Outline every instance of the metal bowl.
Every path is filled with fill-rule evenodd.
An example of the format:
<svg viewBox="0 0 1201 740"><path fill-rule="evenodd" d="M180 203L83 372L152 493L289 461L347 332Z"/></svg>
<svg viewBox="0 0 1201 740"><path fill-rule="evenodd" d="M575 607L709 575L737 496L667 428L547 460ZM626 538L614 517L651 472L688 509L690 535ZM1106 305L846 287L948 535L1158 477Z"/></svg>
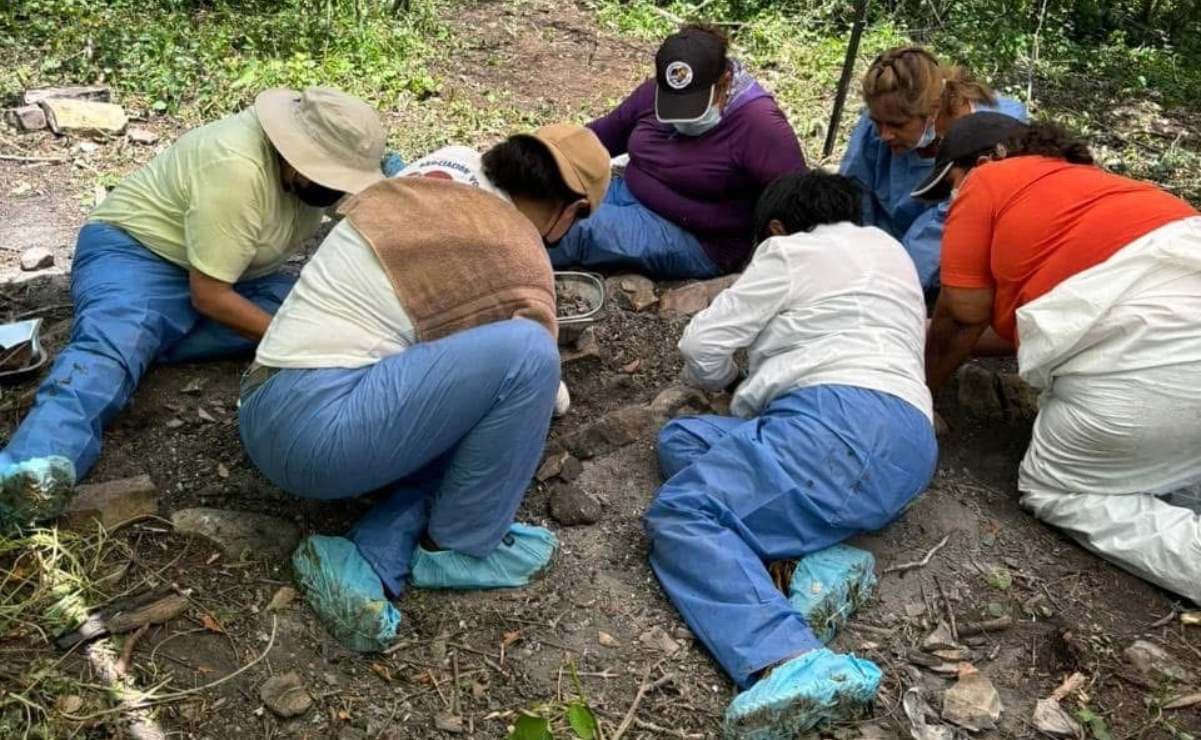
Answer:
<svg viewBox="0 0 1201 740"><path fill-rule="evenodd" d="M588 307L580 313L558 317L559 333L559 344L566 345L574 343L587 327L591 326L603 311L605 300L605 284L602 277L594 273L567 271L556 271L554 275L556 295L557 300L570 299L584 302Z"/></svg>

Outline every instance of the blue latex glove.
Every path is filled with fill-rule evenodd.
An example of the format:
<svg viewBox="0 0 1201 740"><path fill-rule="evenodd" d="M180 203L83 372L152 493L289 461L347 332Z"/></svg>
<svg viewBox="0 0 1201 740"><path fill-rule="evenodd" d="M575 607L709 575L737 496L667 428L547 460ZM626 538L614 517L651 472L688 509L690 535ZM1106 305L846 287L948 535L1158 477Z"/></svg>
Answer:
<svg viewBox="0 0 1201 740"><path fill-rule="evenodd" d="M548 565L558 544L556 536L545 528L514 523L500 545L488 557L476 558L449 550L429 551L419 546L415 551L410 579L415 587L431 589L483 589L519 587L528 584L530 577Z"/></svg>
<svg viewBox="0 0 1201 740"><path fill-rule="evenodd" d="M340 537L310 536L299 545L292 557L294 572L306 599L328 631L343 645L358 652L373 652L383 650L394 640L402 617L386 597L380 579L350 540Z"/></svg>
<svg viewBox="0 0 1201 740"><path fill-rule="evenodd" d="M882 675L878 667L872 662L841 654L822 648L804 654L777 666L768 676L737 696L728 707L724 723L724 737L746 740L789 740L799 737L824 721L845 721L858 718L867 712L878 690Z"/></svg>
<svg viewBox="0 0 1201 740"><path fill-rule="evenodd" d="M819 639L828 643L856 610L873 595L876 584L874 556L869 552L843 544L839 544L808 555L798 561L790 583L789 602L806 620Z"/></svg>
<svg viewBox="0 0 1201 740"><path fill-rule="evenodd" d="M384 175L391 178L405 168L406 164L397 152L387 152L381 160L381 169Z"/></svg>
<svg viewBox="0 0 1201 740"><path fill-rule="evenodd" d="M59 456L48 456L30 459L8 465L0 470L0 534L11 534L40 522L55 518L62 512L71 496L75 482L74 466L67 458Z"/></svg>

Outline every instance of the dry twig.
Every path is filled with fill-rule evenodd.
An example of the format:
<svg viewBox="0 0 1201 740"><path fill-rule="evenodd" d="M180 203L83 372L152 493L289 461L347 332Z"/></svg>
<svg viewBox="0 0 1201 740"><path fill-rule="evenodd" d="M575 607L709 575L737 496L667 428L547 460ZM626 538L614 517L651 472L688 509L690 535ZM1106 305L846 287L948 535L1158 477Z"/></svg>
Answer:
<svg viewBox="0 0 1201 740"><path fill-rule="evenodd" d="M903 572L928 565L934 555L948 543L950 536L949 533L925 555L921 560L909 562L890 567L883 572L886 574L896 572Z"/></svg>

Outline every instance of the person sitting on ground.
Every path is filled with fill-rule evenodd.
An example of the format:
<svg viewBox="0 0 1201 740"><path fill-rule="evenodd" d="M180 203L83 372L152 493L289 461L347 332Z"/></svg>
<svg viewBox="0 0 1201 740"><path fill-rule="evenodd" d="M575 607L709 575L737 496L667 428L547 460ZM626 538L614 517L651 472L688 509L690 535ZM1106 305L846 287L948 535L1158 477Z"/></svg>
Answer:
<svg viewBox="0 0 1201 740"><path fill-rule="evenodd" d="M1026 126L1000 115L980 113L957 122L948 134L931 187L953 195L943 248L943 284L929 332L926 360L930 387L939 389L965 360L987 327L1016 347L1020 376L1041 393L1040 406L1018 480L1023 505L1044 522L1064 529L1086 547L1143 578L1201 604L1201 455L1201 405L1196 382L1201 375L1201 341L1196 322L1201 313L1201 217L1191 205L1151 184L1115 175L1096 167L1087 147L1052 123Z"/></svg>
<svg viewBox="0 0 1201 740"><path fill-rule="evenodd" d="M659 435L658 456L666 480L645 515L652 568L685 621L741 690L725 715L727 737L796 737L821 721L853 716L873 700L882 674L873 663L826 649L823 644L875 585L871 554L839 543L854 534L885 527L931 480L937 456L930 394L923 381L924 302L914 265L897 241L878 228L861 226L861 191L843 176L816 172L783 176L765 191L755 211L755 233L764 239L738 281L691 321L680 342L687 382L713 392L739 382L728 415L681 417L667 424ZM797 558L788 598L776 589L766 563ZM749 348L749 375L742 377L733 358L740 348Z"/></svg>
<svg viewBox="0 0 1201 740"><path fill-rule="evenodd" d="M594 134L582 126L559 124L507 139L481 155L460 146L440 150L359 195L342 208L345 216L317 250L268 330L242 388L241 435L252 462L274 483L297 497L328 500L383 493L346 537L311 536L301 543L291 560L305 598L334 636L355 651L380 651L394 638L401 615L389 600L400 597L408 579L418 588L478 589L521 586L549 563L557 541L547 529L514 523L514 515L539 461L560 384L553 274L544 248L601 201L609 180L609 158Z"/></svg>
<svg viewBox="0 0 1201 740"><path fill-rule="evenodd" d="M948 204L923 200L915 189L930 175L941 140L953 122L976 111L996 111L1025 121L1028 112L1021 102L998 95L959 66L943 66L932 53L923 48L909 46L886 51L874 60L863 79L863 94L867 107L854 129L839 172L859 182L865 190L864 223L882 228L901 242L914 260L924 289L931 298L937 290L940 259L940 246Z"/></svg>
<svg viewBox="0 0 1201 740"><path fill-rule="evenodd" d="M312 87L302 93L280 89L263 91L250 109L189 132L116 187L92 213L79 235L72 266L71 291L75 312L71 337L39 389L32 408L0 456L0 528L29 525L59 515L75 483L89 472L100 455L103 428L125 407L151 362L186 362L234 355L251 351L296 278L278 271L317 229L325 207L382 179L381 167L385 138L377 113L363 101L333 90Z"/></svg>
<svg viewBox="0 0 1201 740"><path fill-rule="evenodd" d="M623 177L615 178L599 211L570 230L550 251L555 268L583 267L609 270L632 269L660 279L709 278L738 270L753 247L749 236L754 202L764 187L780 174L806 168L796 135L773 98L737 60L728 57L728 41L723 32L712 26L688 25L662 42L655 59L656 77L643 83L611 113L589 124L613 156L630 155Z"/></svg>

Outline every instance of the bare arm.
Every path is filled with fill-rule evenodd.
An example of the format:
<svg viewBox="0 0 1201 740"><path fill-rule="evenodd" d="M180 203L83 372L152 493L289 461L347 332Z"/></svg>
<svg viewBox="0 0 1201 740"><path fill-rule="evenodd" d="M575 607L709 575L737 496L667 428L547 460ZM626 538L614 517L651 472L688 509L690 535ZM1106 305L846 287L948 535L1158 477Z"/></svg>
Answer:
<svg viewBox="0 0 1201 740"><path fill-rule="evenodd" d="M243 297L234 290L232 284L213 278L192 268L189 272L189 281L192 305L201 314L230 328L249 339L258 340L265 334L272 317L252 302Z"/></svg>
<svg viewBox="0 0 1201 740"><path fill-rule="evenodd" d="M994 291L990 288L978 289L966 289L944 286L941 291L927 335L926 352L926 365L927 383L932 391L936 391L943 386L955 371L970 355L991 321Z"/></svg>

